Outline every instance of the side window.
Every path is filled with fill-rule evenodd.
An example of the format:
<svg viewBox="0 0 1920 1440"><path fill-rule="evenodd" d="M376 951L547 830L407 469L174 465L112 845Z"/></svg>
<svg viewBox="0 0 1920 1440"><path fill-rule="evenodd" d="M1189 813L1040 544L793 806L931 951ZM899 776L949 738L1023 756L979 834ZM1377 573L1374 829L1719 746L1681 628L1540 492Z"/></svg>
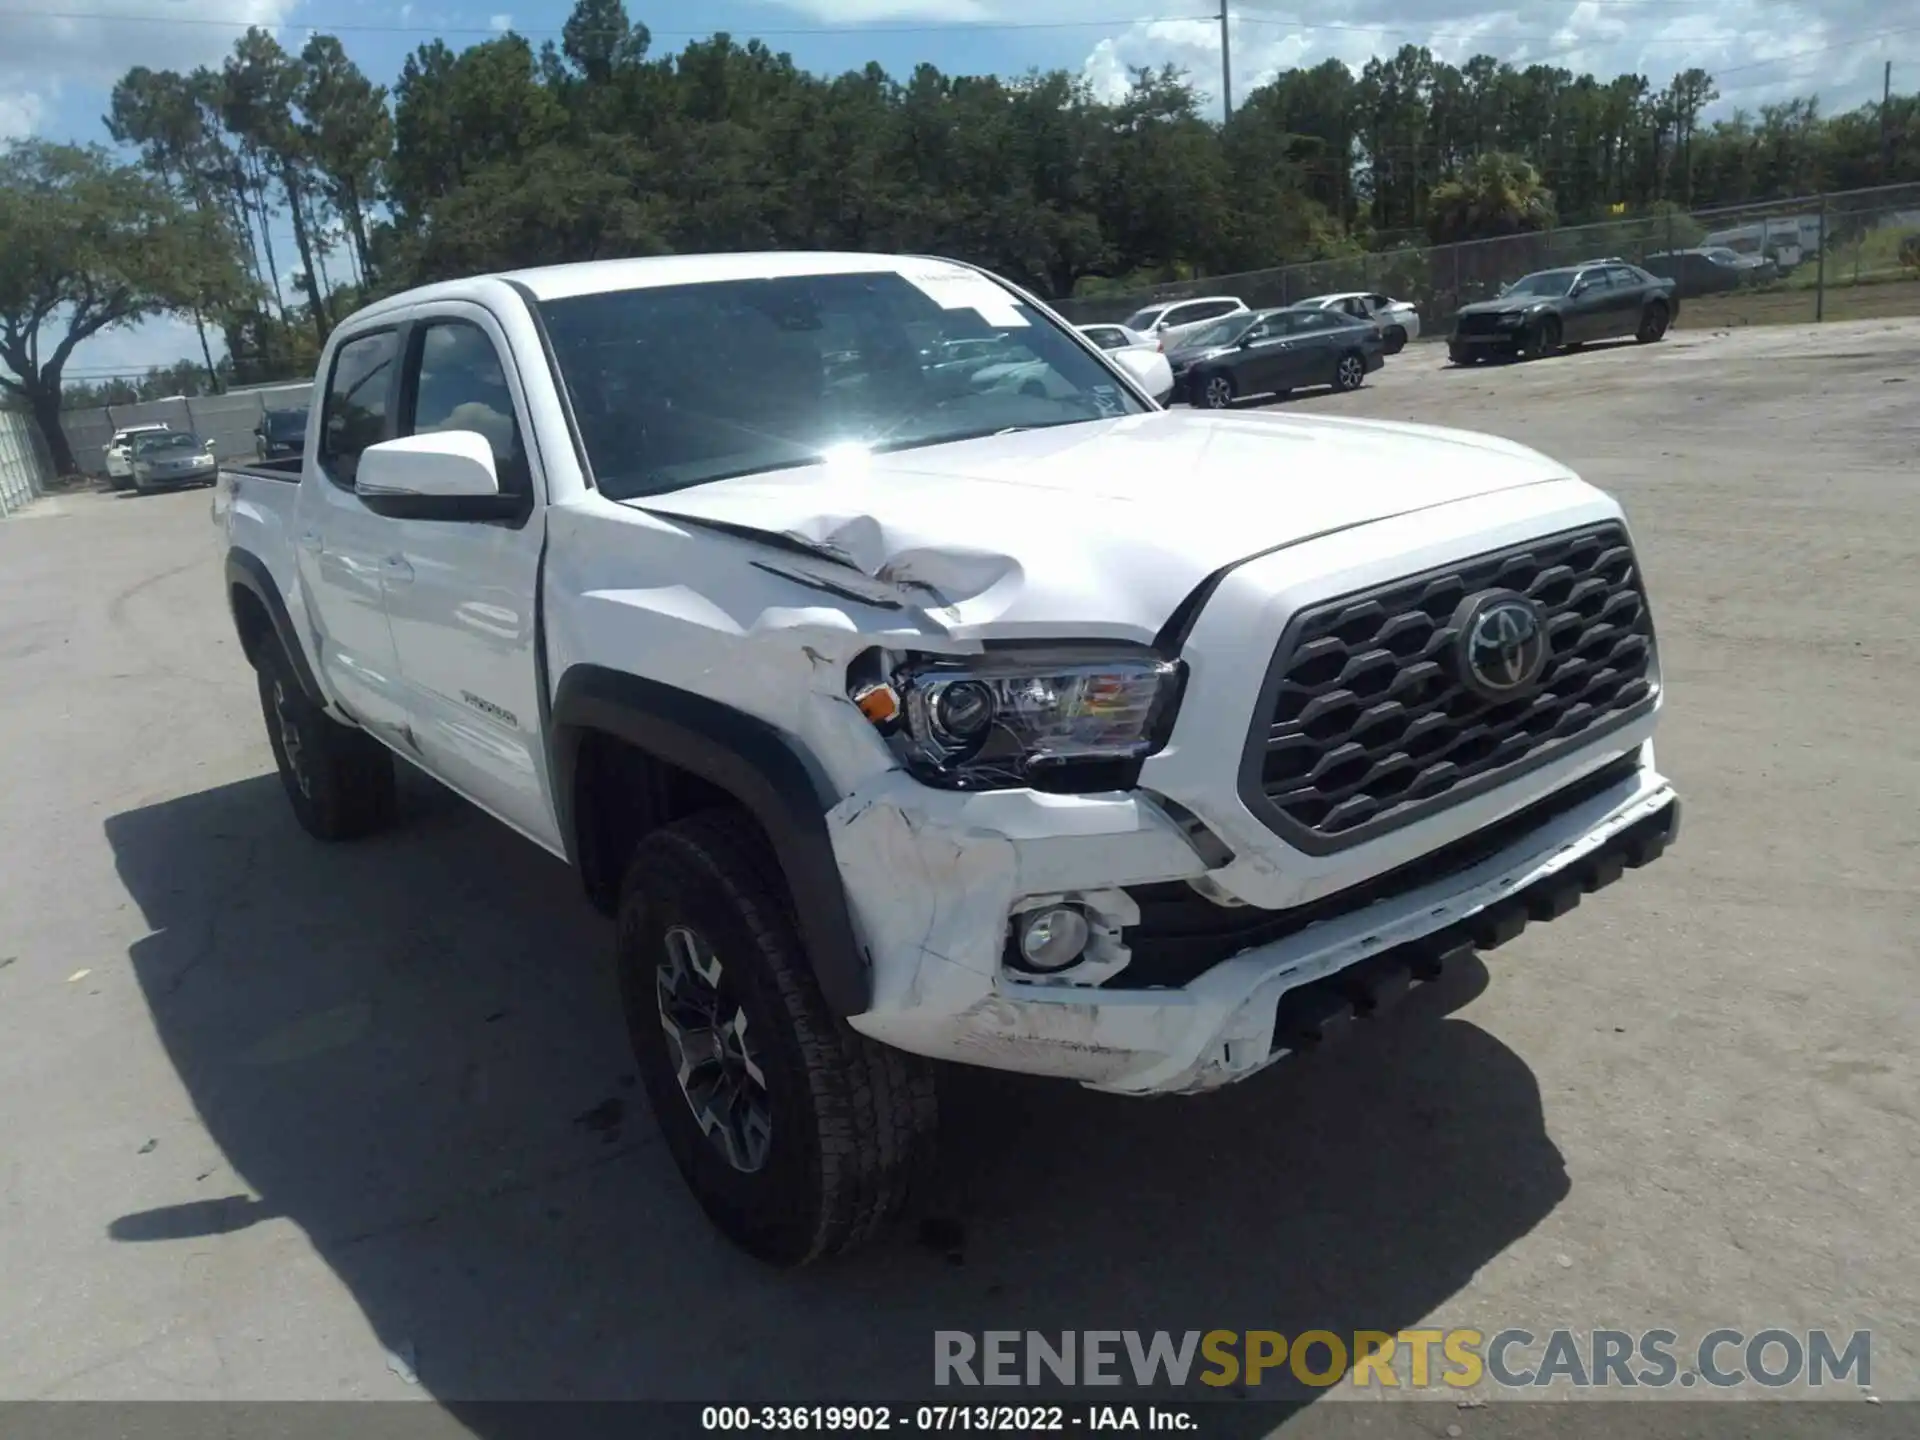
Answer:
<svg viewBox="0 0 1920 1440"><path fill-rule="evenodd" d="M1377 312L1390 306L1393 302L1387 295L1375 293L1366 297L1366 302L1371 310Z"/></svg>
<svg viewBox="0 0 1920 1440"><path fill-rule="evenodd" d="M1236 312L1236 305L1230 301L1211 302L1196 314L1195 318L1202 319L1222 318Z"/></svg>
<svg viewBox="0 0 1920 1440"><path fill-rule="evenodd" d="M1611 282L1615 287L1628 288L1637 287L1645 282L1645 277L1638 274L1629 266L1612 266L1608 272Z"/></svg>
<svg viewBox="0 0 1920 1440"><path fill-rule="evenodd" d="M324 402L318 458L324 471L337 485L352 487L360 454L369 446L385 438L389 392L398 341L396 331L382 331L351 339L336 350Z"/></svg>
<svg viewBox="0 0 1920 1440"><path fill-rule="evenodd" d="M1342 303L1341 309L1348 315L1358 319L1370 319L1371 313L1368 304L1362 297L1350 297Z"/></svg>
<svg viewBox="0 0 1920 1440"><path fill-rule="evenodd" d="M476 325L466 320L429 320L419 328L409 369L411 408L400 433L415 434L464 429L482 434L491 444L503 494L529 494L531 481L513 400L497 351L489 337Z"/></svg>
<svg viewBox="0 0 1920 1440"><path fill-rule="evenodd" d="M1605 268L1585 270L1578 276L1576 283L1584 287L1587 293L1596 292L1610 288L1612 283L1609 273Z"/></svg>

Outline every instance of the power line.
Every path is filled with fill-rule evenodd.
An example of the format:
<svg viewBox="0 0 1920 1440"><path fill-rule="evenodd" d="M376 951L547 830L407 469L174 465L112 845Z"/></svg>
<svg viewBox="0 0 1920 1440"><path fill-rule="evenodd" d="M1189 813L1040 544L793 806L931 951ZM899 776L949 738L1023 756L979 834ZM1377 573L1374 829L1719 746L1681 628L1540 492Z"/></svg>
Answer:
<svg viewBox="0 0 1920 1440"><path fill-rule="evenodd" d="M371 33L446 35L483 34L495 35L558 36L565 32L557 28L434 25L393 25L350 22L335 24L291 20L265 25L257 18L151 15L104 12L0 9L0 17L37 18L129 24L166 24L238 29L292 29L326 34ZM973 31L987 32L1116 28L1137 25L1191 20L1213 22L1215 13L1049 21L959 21L898 26L826 26L771 28L754 27L748 37L905 35ZM645 27L653 38L705 38L718 32L717 26L698 30L668 30Z"/></svg>

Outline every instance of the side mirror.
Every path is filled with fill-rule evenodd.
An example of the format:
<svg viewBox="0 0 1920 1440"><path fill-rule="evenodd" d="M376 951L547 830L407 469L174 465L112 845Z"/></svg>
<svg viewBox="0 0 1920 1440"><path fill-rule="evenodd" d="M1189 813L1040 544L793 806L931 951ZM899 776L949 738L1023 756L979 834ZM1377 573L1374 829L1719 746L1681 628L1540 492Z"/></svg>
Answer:
<svg viewBox="0 0 1920 1440"><path fill-rule="evenodd" d="M403 496L446 499L497 496L500 488L491 442L475 431L451 430L397 438L369 446L359 457L354 492L364 498Z"/></svg>
<svg viewBox="0 0 1920 1440"><path fill-rule="evenodd" d="M1164 353L1157 351L1149 352L1127 350L1113 353L1113 360L1157 403L1164 403L1173 393L1174 381L1170 363Z"/></svg>
<svg viewBox="0 0 1920 1440"><path fill-rule="evenodd" d="M447 430L393 439L368 446L360 455L355 475L354 492L373 512L395 518L442 520L514 519L528 508L530 496L502 495L492 443L474 430Z"/></svg>

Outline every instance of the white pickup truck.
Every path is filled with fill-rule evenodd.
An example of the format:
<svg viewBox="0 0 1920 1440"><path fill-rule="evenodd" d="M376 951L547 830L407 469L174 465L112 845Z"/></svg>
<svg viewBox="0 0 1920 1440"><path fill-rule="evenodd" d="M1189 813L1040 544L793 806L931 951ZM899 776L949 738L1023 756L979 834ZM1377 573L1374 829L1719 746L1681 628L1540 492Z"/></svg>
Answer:
<svg viewBox="0 0 1920 1440"><path fill-rule="evenodd" d="M911 256L767 254L610 261L486 276L402 293L350 316L328 340L301 458L223 471L214 506L231 606L293 813L314 837L347 841L393 819L397 754L576 867L589 899L615 920L622 1005L653 1113L693 1193L722 1231L757 1256L786 1265L842 1250L875 1232L924 1173L936 1119L930 1057L1058 1077L1138 1095L1197 1092L1246 1078L1456 963L1658 856L1677 830L1680 804L1651 751L1662 694L1648 599L1621 509L1553 460L1504 440L1404 423L1162 409L1163 357L1109 358L1032 297L971 266ZM1050 375L1045 387L980 384L951 356L971 339L1022 352Z"/></svg>

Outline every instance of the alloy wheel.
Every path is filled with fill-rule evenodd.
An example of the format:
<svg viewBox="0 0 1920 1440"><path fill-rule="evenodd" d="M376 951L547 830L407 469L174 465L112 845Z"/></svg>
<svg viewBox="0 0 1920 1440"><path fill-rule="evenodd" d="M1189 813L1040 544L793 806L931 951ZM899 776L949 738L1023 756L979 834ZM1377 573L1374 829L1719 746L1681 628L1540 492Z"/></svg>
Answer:
<svg viewBox="0 0 1920 1440"><path fill-rule="evenodd" d="M755 1173L766 1165L772 1132L771 1104L765 1075L749 1037L747 1015L732 995L720 959L702 936L686 926L675 925L664 936L665 957L656 969L656 989L659 1017L678 1085L703 1134L738 1172Z"/></svg>
<svg viewBox="0 0 1920 1440"><path fill-rule="evenodd" d="M311 800L313 794L312 781L304 762L305 754L298 723L283 680L275 679L273 687L273 702L282 750L289 771L302 795Z"/></svg>
<svg viewBox="0 0 1920 1440"><path fill-rule="evenodd" d="M1359 387L1364 378L1364 365L1359 357L1350 355L1341 360L1339 367L1339 377L1341 388L1349 390Z"/></svg>
<svg viewBox="0 0 1920 1440"><path fill-rule="evenodd" d="M1205 387L1204 396L1208 408L1226 408L1232 403L1233 391L1230 383L1224 376L1214 376L1209 379Z"/></svg>

